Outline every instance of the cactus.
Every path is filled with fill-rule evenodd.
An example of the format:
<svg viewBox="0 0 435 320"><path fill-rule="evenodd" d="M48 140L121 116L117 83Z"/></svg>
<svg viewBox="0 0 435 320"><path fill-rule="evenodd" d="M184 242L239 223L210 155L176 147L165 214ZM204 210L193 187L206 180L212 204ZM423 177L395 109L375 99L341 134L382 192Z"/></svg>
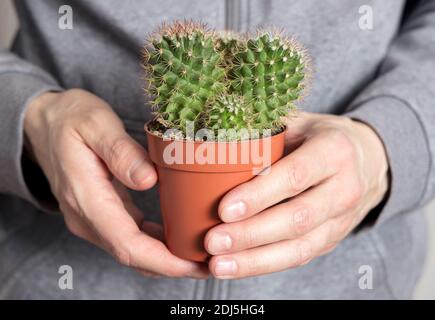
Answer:
<svg viewBox="0 0 435 320"><path fill-rule="evenodd" d="M246 129L248 133L251 128L252 130L253 119L252 108L244 101L244 97L239 95L222 95L216 99L210 107L208 108L206 122L204 123L204 127L211 129L221 142L223 140L231 141L243 139L243 134L246 134L241 129Z"/></svg>
<svg viewBox="0 0 435 320"><path fill-rule="evenodd" d="M153 104L157 107L156 114L162 123L166 123L168 127L177 127L184 128L186 121L196 122L208 103L226 90L223 80L225 76L225 70L222 66L222 54L216 52L214 34L208 30L202 25L191 22L177 22L172 25L165 25L152 37L151 42L154 50L145 52L147 74L149 75L148 82L150 86L149 92L155 97Z"/></svg>
<svg viewBox="0 0 435 320"><path fill-rule="evenodd" d="M191 22L176 22L170 25L165 25L151 37L150 49L145 51L145 68L147 72L149 88L148 93L153 96L152 102L155 107L155 116L159 125L168 128L184 129L187 121L193 121L195 129L208 128L216 132L220 129L233 129L237 131L243 129L271 129L274 134L281 131L284 125L283 117L287 116L291 110L295 109L295 101L299 99L303 93L309 69L308 60L304 51L295 42L278 33L260 32L253 36L240 36L233 34L226 34L219 36L202 25ZM237 134L236 139L242 138Z"/></svg>
<svg viewBox="0 0 435 320"><path fill-rule="evenodd" d="M305 69L305 61L302 52L294 42L275 34L259 33L256 38L239 43L240 50L235 55L230 69L229 76L231 84L231 91L244 97L247 102L253 105L255 116L255 127L259 129L270 129L279 128L282 124L281 118L295 108L293 102L299 98L304 87Z"/></svg>

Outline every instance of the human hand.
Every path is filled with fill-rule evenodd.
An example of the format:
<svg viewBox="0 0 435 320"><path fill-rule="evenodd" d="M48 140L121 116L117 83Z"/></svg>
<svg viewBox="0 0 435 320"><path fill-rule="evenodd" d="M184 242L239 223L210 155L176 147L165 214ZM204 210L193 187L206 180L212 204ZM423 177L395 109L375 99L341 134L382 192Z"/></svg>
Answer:
<svg viewBox="0 0 435 320"><path fill-rule="evenodd" d="M89 92L77 89L73 89L64 92L56 93L45 93L32 100L26 113L24 127L31 152L47 177L52 191L58 202L68 228L75 235L103 248L113 255L121 264L131 267L146 275L160 275L172 277L190 277L201 278L206 277L208 272L199 264L180 259L169 252L166 246L159 239L162 230L159 225L145 221L142 214L131 200L125 187L136 190L147 190L156 184L157 176L145 150L126 133L120 120L107 103Z"/></svg>
<svg viewBox="0 0 435 320"><path fill-rule="evenodd" d="M382 141L369 126L342 116L325 115L309 113L301 113L296 119L289 121L286 136L286 145L294 150L272 166L271 172L267 175L261 175L235 188L225 195L219 206L219 214L224 223L215 227L208 232L205 239L205 247L213 256L209 264L210 271L218 278L240 278L280 271L305 264L314 258L331 251L343 240L384 197L388 188L388 162Z"/></svg>

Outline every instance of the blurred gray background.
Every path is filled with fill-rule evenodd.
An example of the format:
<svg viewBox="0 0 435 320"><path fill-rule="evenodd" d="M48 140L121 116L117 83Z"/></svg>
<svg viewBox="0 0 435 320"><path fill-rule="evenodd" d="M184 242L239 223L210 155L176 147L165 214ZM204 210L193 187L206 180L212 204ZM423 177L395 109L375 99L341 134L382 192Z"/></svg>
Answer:
<svg viewBox="0 0 435 320"><path fill-rule="evenodd" d="M428 257L425 267L425 271L416 290L414 297L417 299L435 299L435 199L426 209L426 215L430 230L429 248ZM12 0L0 0L0 48L8 47L9 46L18 27L18 21L14 9ZM406 277L406 274L402 275Z"/></svg>

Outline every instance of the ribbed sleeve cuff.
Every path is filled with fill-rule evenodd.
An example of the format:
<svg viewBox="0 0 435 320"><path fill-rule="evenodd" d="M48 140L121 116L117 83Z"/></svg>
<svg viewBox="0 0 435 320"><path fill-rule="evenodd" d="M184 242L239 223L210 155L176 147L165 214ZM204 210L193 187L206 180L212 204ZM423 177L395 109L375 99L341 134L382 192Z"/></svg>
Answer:
<svg viewBox="0 0 435 320"><path fill-rule="evenodd" d="M396 214L408 211L419 203L424 194L430 170L431 156L427 137L422 124L418 116L406 102L393 96L378 96L364 101L355 106L344 115L363 122L371 126L377 133L383 141L388 157L391 176L391 183L388 198L376 222L381 223Z"/></svg>
<svg viewBox="0 0 435 320"><path fill-rule="evenodd" d="M1 112L0 133L0 175L2 182L0 185L0 193L6 193L13 194L25 199L37 205L38 203L30 191L25 182L21 162L23 150L23 126L25 111L30 100L44 92L51 91L58 91L63 90L57 84L45 78L35 74L15 72L4 72L0 74L0 108Z"/></svg>

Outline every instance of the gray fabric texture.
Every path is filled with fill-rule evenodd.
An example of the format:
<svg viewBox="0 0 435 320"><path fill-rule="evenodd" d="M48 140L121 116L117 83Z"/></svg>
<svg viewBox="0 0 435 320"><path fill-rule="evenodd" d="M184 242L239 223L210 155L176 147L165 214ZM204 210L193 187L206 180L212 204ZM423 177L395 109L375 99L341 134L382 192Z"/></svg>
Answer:
<svg viewBox="0 0 435 320"><path fill-rule="evenodd" d="M421 271L425 256L426 240L425 222L419 210L435 193L435 171L432 159L435 151L435 0L418 1L392 0L317 1L313 0L218 0L212 1L190 0L141 0L117 1L113 0L37 1L15 1L20 19L20 31L11 51L0 50L0 298L35 299L87 298L158 299L308 299L379 299L410 298ZM41 92L66 88L84 88L105 99L122 119L129 133L146 147L143 125L150 117L142 92L141 48L147 34L164 21L184 18L204 21L216 29L231 29L242 32L254 30L260 26L273 25L297 36L313 57L315 76L310 94L300 106L304 111L341 114L363 121L372 126L384 141L389 157L392 180L390 195L376 222L352 233L333 252L297 269L235 281L145 278L119 265L108 255L89 244L72 236L65 228L61 215L43 212L26 183L21 162L23 143L23 119L28 101ZM153 190L144 193L132 192L135 201L149 219L160 221L157 191ZM58 286L58 268L66 263L74 269L74 290L60 290ZM69 4L73 9L73 30L62 30L58 28L59 6ZM373 7L374 30L361 30L358 25L360 16L359 9L363 4ZM359 289L360 266L369 265L374 275L373 290Z"/></svg>

